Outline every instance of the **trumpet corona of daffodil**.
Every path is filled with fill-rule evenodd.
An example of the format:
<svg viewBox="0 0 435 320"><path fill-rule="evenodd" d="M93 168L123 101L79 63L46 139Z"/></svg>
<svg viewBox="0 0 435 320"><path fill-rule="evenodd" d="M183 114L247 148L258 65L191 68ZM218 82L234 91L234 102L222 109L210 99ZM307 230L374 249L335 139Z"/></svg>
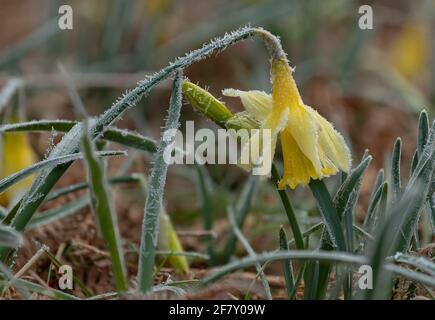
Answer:
<svg viewBox="0 0 435 320"><path fill-rule="evenodd" d="M1 154L2 160L0 167L0 175L2 179L33 164L36 160L35 155L29 143L25 133L4 133L1 138L2 140L1 146L2 146ZM14 204L14 202L26 192L31 185L34 179L33 175L26 178L15 184L0 194L0 205L7 207Z"/></svg>
<svg viewBox="0 0 435 320"><path fill-rule="evenodd" d="M272 81L272 95L259 91L243 91L232 89L227 89L222 92L225 96L240 97L244 107L261 125L261 129L271 129L271 141L258 141L262 135L253 136L246 144L263 143L270 143L271 157L273 158L278 137L280 135L282 147L284 167L284 173L278 188L283 189L288 184L292 189L299 185L305 185L312 179L321 179L335 174L340 170L348 173L351 163L351 158L349 150L344 139L340 133L334 129L333 125L312 108L304 104L292 75L293 71L285 57L279 56L272 59L271 73ZM249 150L249 145L246 148L242 147L242 155L245 150Z"/></svg>

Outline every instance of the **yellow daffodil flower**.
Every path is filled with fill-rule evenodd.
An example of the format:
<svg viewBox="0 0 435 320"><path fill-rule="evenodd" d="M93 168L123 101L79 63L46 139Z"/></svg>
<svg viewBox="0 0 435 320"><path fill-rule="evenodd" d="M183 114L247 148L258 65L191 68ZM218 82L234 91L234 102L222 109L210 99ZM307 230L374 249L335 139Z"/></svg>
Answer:
<svg viewBox="0 0 435 320"><path fill-rule="evenodd" d="M4 133L1 138L1 156L2 160L0 166L0 177L4 178L35 163L36 159L35 155L28 141L26 133ZM0 194L0 205L7 207L15 204L15 202L26 192L33 182L34 176L32 175L15 184ZM13 123L18 121L8 121Z"/></svg>
<svg viewBox="0 0 435 320"><path fill-rule="evenodd" d="M271 141L261 141L261 134L252 136L246 146L242 146L242 154L250 151L249 145L269 143L272 159L274 155L278 134L281 138L284 167L284 174L279 183L279 188L283 189L287 184L293 189L298 185L305 185L312 179L321 179L335 174L340 170L348 172L351 165L351 156L345 141L341 134L334 129L333 125L320 115L312 108L304 104L302 100L292 75L292 69L285 58L281 57L272 59L272 95L259 91L244 91L229 89L223 91L224 95L240 98L245 109L257 120L261 123L261 129L271 129ZM254 164L262 155L257 155L257 159L253 159L251 154L251 160ZM252 164L246 168L252 170Z"/></svg>
<svg viewBox="0 0 435 320"><path fill-rule="evenodd" d="M25 133L4 133L0 135L0 156L1 160L0 169L0 178L2 179L14 173L30 166L36 162L36 157ZM29 189L33 182L34 176L32 175L15 184L0 194L0 205L4 207L9 207L15 204L28 189ZM11 115L7 120L8 123L15 123L21 120L19 116L15 115Z"/></svg>
<svg viewBox="0 0 435 320"><path fill-rule="evenodd" d="M391 49L391 59L393 66L395 66L399 72L407 78L413 78L421 75L427 65L429 46L424 26L415 22L414 24L409 24L404 27Z"/></svg>
<svg viewBox="0 0 435 320"><path fill-rule="evenodd" d="M162 210L160 216L160 230L159 235L158 248L161 250L180 253L183 252L183 248L179 239L175 231L170 219L165 210ZM174 268L184 273L189 273L189 265L185 256L177 255L169 255L168 261Z"/></svg>

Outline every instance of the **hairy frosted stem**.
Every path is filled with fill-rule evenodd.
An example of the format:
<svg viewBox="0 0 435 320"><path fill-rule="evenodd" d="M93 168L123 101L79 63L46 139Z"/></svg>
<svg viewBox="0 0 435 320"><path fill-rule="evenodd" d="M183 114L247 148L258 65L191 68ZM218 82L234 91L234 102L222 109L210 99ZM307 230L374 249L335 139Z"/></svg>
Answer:
<svg viewBox="0 0 435 320"><path fill-rule="evenodd" d="M155 162L149 180L147 191L147 197L145 207L139 256L138 280L138 290L144 293L152 289L153 282L154 266L159 230L159 220L168 166L164 159L164 150L175 141L175 132L169 135L165 134L178 128L180 113L182 102L182 91L181 87L182 81L182 71L178 71L175 77L173 87L167 119L165 125L165 129L160 140L155 156Z"/></svg>

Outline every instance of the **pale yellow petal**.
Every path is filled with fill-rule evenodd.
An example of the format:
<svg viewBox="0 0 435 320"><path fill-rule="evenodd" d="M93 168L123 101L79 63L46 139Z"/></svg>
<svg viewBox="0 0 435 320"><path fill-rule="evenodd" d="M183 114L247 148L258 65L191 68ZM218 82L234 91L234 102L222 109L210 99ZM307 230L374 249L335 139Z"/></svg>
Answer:
<svg viewBox="0 0 435 320"><path fill-rule="evenodd" d="M272 109L272 96L262 91L255 90L249 91L244 91L233 89L226 89L222 91L223 95L233 97L239 97L244 107L248 112L254 116L256 120L260 121L264 121L270 113Z"/></svg>
<svg viewBox="0 0 435 320"><path fill-rule="evenodd" d="M247 171L252 171L253 164L261 162L260 158L267 156L262 154L262 150L270 150L270 160L273 161L278 135L286 126L288 119L288 109L285 109L282 113L272 112L264 122L262 127L259 131L252 135L248 142L243 145L241 149L241 159L249 159L249 163L246 163L239 165ZM261 130L270 130L270 139L265 139L266 135ZM269 169L266 175L270 173L270 167Z"/></svg>
<svg viewBox="0 0 435 320"><path fill-rule="evenodd" d="M318 149L318 131L319 127L317 122L313 118L312 114L305 105L297 105L289 108L290 110L289 117L286 128L291 134L298 145L301 151L312 163L314 169L319 176L321 173L321 164Z"/></svg>
<svg viewBox="0 0 435 320"><path fill-rule="evenodd" d="M318 124L318 147L322 151L321 158L326 157L328 158L328 161L320 159L324 168L323 162L327 163L329 161L333 165L341 170L345 172L349 172L351 165L351 155L348 147L342 135L338 131L334 129L333 125L319 114L318 112L311 108L310 108L313 116L315 120Z"/></svg>

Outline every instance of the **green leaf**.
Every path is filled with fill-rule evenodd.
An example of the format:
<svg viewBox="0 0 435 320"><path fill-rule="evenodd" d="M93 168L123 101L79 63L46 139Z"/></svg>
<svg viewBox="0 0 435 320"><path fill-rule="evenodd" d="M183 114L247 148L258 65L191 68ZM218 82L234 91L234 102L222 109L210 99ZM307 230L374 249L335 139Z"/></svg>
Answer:
<svg viewBox="0 0 435 320"><path fill-rule="evenodd" d="M85 158L88 179L91 192L91 199L92 209L97 219L98 226L107 248L110 253L115 283L117 290L122 292L128 290L128 285L126 277L126 270L117 220L116 213L113 206L106 177L102 163L97 158L93 143L88 135L87 128L87 124L85 120L82 142L82 148Z"/></svg>
<svg viewBox="0 0 435 320"><path fill-rule="evenodd" d="M40 295L51 299L58 300L80 300L80 298L74 296L56 289L49 288L49 289L40 285L26 280L20 279L13 279L12 284L15 287L20 288L24 288L31 292L34 292ZM7 283L9 282L0 280L0 286L9 284Z"/></svg>
<svg viewBox="0 0 435 320"><path fill-rule="evenodd" d="M371 232L375 229L375 226L379 223L379 219L385 217L387 205L388 193L388 182L384 182L376 191L369 206L363 226L366 231Z"/></svg>
<svg viewBox="0 0 435 320"><path fill-rule="evenodd" d="M429 133L429 121L427 112L424 110L420 113L418 129L417 144L417 153L420 158L421 156L428 139Z"/></svg>
<svg viewBox="0 0 435 320"><path fill-rule="evenodd" d="M278 192L288 218L295 242L297 248L302 250L305 246L300 229L299 223L298 222L294 211L290 201L287 195L286 190L279 190L278 188ZM277 187L280 179L280 175L277 168L273 162L271 171L273 180Z"/></svg>
<svg viewBox="0 0 435 320"><path fill-rule="evenodd" d="M22 235L10 227L2 225L0 225L0 245L11 248L15 248L19 246L22 241Z"/></svg>
<svg viewBox="0 0 435 320"><path fill-rule="evenodd" d="M110 254L115 284L115 286L118 292L123 292L127 291L128 287L126 276L126 269L117 220L117 216L112 203L108 184L103 163L97 158L94 143L89 132L89 120L85 108L72 80L60 63L59 68L63 77L76 113L83 118L82 124L81 141L80 149L82 150L84 157L86 166L87 178L90 188L91 202L91 207L96 219L98 229Z"/></svg>
<svg viewBox="0 0 435 320"><path fill-rule="evenodd" d="M418 163L418 154L417 150L416 150L413 155L412 159L411 164L410 176L412 176L413 172L414 172L416 167Z"/></svg>
<svg viewBox="0 0 435 320"><path fill-rule="evenodd" d="M359 193L362 177L365 171L370 163L372 158L366 150L359 165L348 175L336 193L333 202L333 206L336 213L339 224L346 210L350 210L355 205L356 199L356 195ZM321 262L319 265L319 278L316 297L320 299L324 297L329 277L329 274L331 267L328 263ZM322 235L322 240L320 246L321 250L333 250L333 246L330 239L329 232L324 231ZM347 246L342 249L342 251L346 251ZM326 186L324 188L326 193L327 191ZM327 200L328 196L324 198ZM341 230L341 224L340 226L340 232Z"/></svg>
<svg viewBox="0 0 435 320"><path fill-rule="evenodd" d="M106 128L99 138L108 141L118 143L122 145L143 151L154 153L156 150L156 142L152 139L145 137L138 133L123 129L113 128ZM25 122L19 123L0 125L0 133L7 132L29 132L48 131L67 132L77 123L76 121L60 120L39 120L35 121Z"/></svg>
<svg viewBox="0 0 435 320"><path fill-rule="evenodd" d="M435 263L428 259L424 257L405 254L399 252L394 255L393 260L397 263L407 264L408 265L426 272L432 276L435 277Z"/></svg>
<svg viewBox="0 0 435 320"><path fill-rule="evenodd" d="M32 121L15 123L11 124L6 124L0 125L0 133L15 132L29 132L50 131L63 132L67 132L73 127L77 124L77 121L63 120L34 120Z"/></svg>
<svg viewBox="0 0 435 320"><path fill-rule="evenodd" d="M263 254L257 254L256 257L248 257L236 260L220 268L216 271L203 278L202 283L206 285L216 281L226 275L237 270L253 266L258 263L263 263L267 261L280 261L293 259L298 260L314 261L335 262L343 263L351 265L359 265L367 263L367 261L365 257L342 252L301 250L289 250L284 252L280 251L261 253Z"/></svg>
<svg viewBox="0 0 435 320"><path fill-rule="evenodd" d="M371 298L380 299L387 298L391 287L391 274L386 271L383 267L385 257L393 255L397 251L402 252L406 252L409 247L414 230L418 221L420 211L426 199L432 180L435 163L435 122L433 122L429 138L416 167L399 201L391 206L385 220L377 230L375 238L369 251L370 263L373 269L375 291L366 293L366 298Z"/></svg>
<svg viewBox="0 0 435 320"><path fill-rule="evenodd" d="M15 93L18 89L22 88L23 84L22 80L18 78L13 78L9 80L8 80L6 84L5 84L0 92L0 112L2 112L4 108L8 105L11 99Z"/></svg>
<svg viewBox="0 0 435 320"><path fill-rule="evenodd" d="M182 100L181 82L182 84L182 72L178 71L174 80L167 120L166 120L164 132L158 146L154 161L154 165L151 172L148 185L141 239L139 258L138 279L138 291L145 292L151 290L153 283L153 272L155 260L155 253L158 242L159 226L159 220L168 166L164 158L164 150L175 140L175 133L167 130L175 131L178 127ZM166 134L170 132L169 136Z"/></svg>
<svg viewBox="0 0 435 320"><path fill-rule="evenodd" d="M344 236L341 226L340 219L336 209L333 204L332 200L328 191L323 181L321 180L311 180L309 184L311 190L317 202L318 207L324 221L327 232L328 232L329 238L334 247L341 251L346 251L346 244ZM349 193L349 198L351 195Z"/></svg>
<svg viewBox="0 0 435 320"><path fill-rule="evenodd" d="M346 206L349 206L348 202L351 197L352 193L358 194L362 179L363 175L368 167L372 159L372 156L365 154L362 160L358 166L353 170L351 172L335 194L333 202L338 214L340 218L342 217Z"/></svg>
<svg viewBox="0 0 435 320"><path fill-rule="evenodd" d="M53 200L67 194L75 192L81 190L89 188L89 184L86 182L83 182L71 185L70 185L66 187L57 189L49 193L44 201L48 201ZM108 178L109 185L110 184L116 184L134 182L138 182L139 180L138 176L135 174L133 174L129 176L124 176L112 177Z"/></svg>
<svg viewBox="0 0 435 320"><path fill-rule="evenodd" d="M63 164L70 163L75 160L84 158L82 152L74 154L56 157L44 160L36 163L28 167L0 180L0 193L3 192L11 186L32 174L36 172L50 167L54 167ZM126 155L126 151L100 151L96 152L96 156L102 157L122 155Z"/></svg>
<svg viewBox="0 0 435 320"><path fill-rule="evenodd" d="M391 172L391 184L392 188L393 202L397 201L400 197L401 191L401 176L400 172L401 154L402 143L400 138L397 138L396 142L395 142L392 155Z"/></svg>
<svg viewBox="0 0 435 320"><path fill-rule="evenodd" d="M100 138L105 140L118 143L122 145L143 151L154 153L156 152L156 142L152 139L143 136L138 133L129 131L124 129L111 128L104 131Z"/></svg>
<svg viewBox="0 0 435 320"><path fill-rule="evenodd" d="M378 192L378 190L384 182L385 176L384 170L382 169L380 169L377 174L375 182L373 186L372 191L370 198L368 207L370 208L375 206L375 202L377 202L376 196Z"/></svg>
<svg viewBox="0 0 435 320"><path fill-rule="evenodd" d="M292 299L292 294L294 290L295 287L293 271L291 261L282 260L282 264L287 291L287 292L289 299ZM283 228L281 226L279 235L280 241L280 251L284 251L288 250L288 242L286 234Z"/></svg>
<svg viewBox="0 0 435 320"><path fill-rule="evenodd" d="M403 214L403 221L401 221L400 242L398 249L402 252L408 248L413 234L416 229L418 223L421 210L434 182L433 178L434 174L435 160L435 122L434 120L427 143L422 152L417 166L409 181L405 191L407 192L412 200L410 203L402 202L402 206L408 208ZM422 194L416 194L417 190L421 190ZM422 197L424 194L424 200Z"/></svg>
<svg viewBox="0 0 435 320"><path fill-rule="evenodd" d="M240 241L250 257L256 257L257 255L247 240L243 235L242 231L238 227L235 220L234 215L233 208L230 206L228 206L227 211L230 224L238 240ZM270 287L260 263L256 263L255 265L258 277L259 276L263 286L268 300L272 300L272 293L271 295Z"/></svg>
<svg viewBox="0 0 435 320"><path fill-rule="evenodd" d="M210 195L211 191L211 182L206 169L203 166L197 165L195 167L197 174L197 187L200 198L201 204L201 211L203 223L204 230L209 231L213 231L214 211L214 207L213 202ZM213 266L216 262L215 255L215 246L213 237L209 237L207 240L207 251L210 258L209 264Z"/></svg>
<svg viewBox="0 0 435 320"><path fill-rule="evenodd" d="M242 229L247 215L251 207L254 198L257 193L259 182L258 176L250 175L248 180L245 184L240 196L237 202L236 209L237 214L236 217L236 223L238 228ZM226 243L223 255L223 261L228 262L230 258L233 254L235 250L236 246L236 236L232 230L229 234L228 239Z"/></svg>
<svg viewBox="0 0 435 320"><path fill-rule="evenodd" d="M70 202L57 208L47 210L47 211L39 213L33 217L27 226L25 231L31 230L61 219L76 213L90 204L90 199L87 195L75 200Z"/></svg>

